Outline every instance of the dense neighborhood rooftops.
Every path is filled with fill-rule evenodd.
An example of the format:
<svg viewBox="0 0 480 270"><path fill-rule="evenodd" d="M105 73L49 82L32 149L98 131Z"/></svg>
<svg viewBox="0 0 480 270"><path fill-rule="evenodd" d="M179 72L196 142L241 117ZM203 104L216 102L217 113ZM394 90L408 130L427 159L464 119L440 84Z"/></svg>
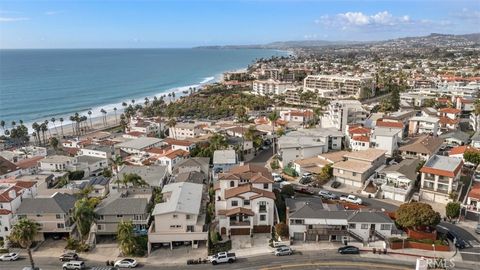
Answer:
<svg viewBox="0 0 480 270"><path fill-rule="evenodd" d="M60 193L56 192L53 196L49 197L25 198L15 214L26 214L49 213L67 213L74 207L76 200L77 200L75 196L68 194Z"/></svg>
<svg viewBox="0 0 480 270"><path fill-rule="evenodd" d="M318 155L318 157L326 160L333 163L339 162L344 160L344 156L350 152L346 151L333 151L331 152L325 153Z"/></svg>
<svg viewBox="0 0 480 270"><path fill-rule="evenodd" d="M76 159L73 157L66 156L60 155L49 155L51 156L47 156L42 160L39 162L46 163L63 163L69 161L67 162L72 162Z"/></svg>
<svg viewBox="0 0 480 270"><path fill-rule="evenodd" d="M350 216L348 220L349 222L358 223L394 223L392 220L386 213L378 211L356 211Z"/></svg>
<svg viewBox="0 0 480 270"><path fill-rule="evenodd" d="M437 155L433 155L423 166L420 171L424 173L439 175L449 177L455 177L462 167L463 163L461 159L454 158Z"/></svg>
<svg viewBox="0 0 480 270"><path fill-rule="evenodd" d="M346 161L338 162L332 165L333 168L342 170L351 171L359 173L363 173L370 169L372 165L367 163L353 160L348 160Z"/></svg>
<svg viewBox="0 0 480 270"><path fill-rule="evenodd" d="M147 197L133 197L125 196L119 192L114 194L110 194L108 198L102 201L97 207L95 211L98 215L140 215L146 213L148 201Z"/></svg>
<svg viewBox="0 0 480 270"><path fill-rule="evenodd" d="M394 172L402 174L410 180L416 180L417 176L417 168L421 161L420 159L405 159L400 162L400 163L385 167L381 172Z"/></svg>
<svg viewBox="0 0 480 270"><path fill-rule="evenodd" d="M445 140L445 139L449 139L449 138L458 140L464 143L466 143L469 141L470 137L470 136L468 133L460 131L461 130L457 130L450 132L441 134L439 137Z"/></svg>
<svg viewBox="0 0 480 270"><path fill-rule="evenodd" d="M2 175L7 174L20 169L18 166L6 159L0 156L0 175Z"/></svg>
<svg viewBox="0 0 480 270"><path fill-rule="evenodd" d="M448 108L443 108L439 109L439 112L449 114L458 114L462 111L460 110L455 108L451 108L447 107Z"/></svg>
<svg viewBox="0 0 480 270"><path fill-rule="evenodd" d="M188 172L180 173L176 175L175 176L175 182L187 182L199 184L203 184L205 182L206 178L205 174L195 171L192 171Z"/></svg>
<svg viewBox="0 0 480 270"><path fill-rule="evenodd" d="M119 172L119 177L122 178L124 174L134 173L140 176L144 180L151 186L163 186L163 180L167 174L167 166L163 165L140 166L124 165Z"/></svg>
<svg viewBox="0 0 480 270"><path fill-rule="evenodd" d="M153 215L159 215L169 213L181 213L198 215L202 204L203 188L203 184L198 184L186 182L182 182L178 183L166 184L162 190L165 202L160 203L156 204L153 211Z"/></svg>
<svg viewBox="0 0 480 270"><path fill-rule="evenodd" d="M106 161L106 158L95 157L93 156L88 156L82 155L77 157L77 161L80 163L94 164L101 161Z"/></svg>

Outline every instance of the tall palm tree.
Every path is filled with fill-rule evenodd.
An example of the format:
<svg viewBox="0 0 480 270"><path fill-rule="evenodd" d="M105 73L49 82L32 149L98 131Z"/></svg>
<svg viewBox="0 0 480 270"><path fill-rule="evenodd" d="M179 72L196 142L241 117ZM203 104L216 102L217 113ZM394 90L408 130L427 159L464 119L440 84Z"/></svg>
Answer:
<svg viewBox="0 0 480 270"><path fill-rule="evenodd" d="M64 121L63 117L60 117L59 119L60 123L62 138L64 134L63 131L63 121Z"/></svg>
<svg viewBox="0 0 480 270"><path fill-rule="evenodd" d="M318 122L319 127L322 127L321 118L324 114L323 113L322 108L315 108L314 110L314 114L317 122Z"/></svg>
<svg viewBox="0 0 480 270"><path fill-rule="evenodd" d="M268 119L270 120L272 127L272 143L273 155L277 154L276 153L275 135L276 136L275 130L276 122L280 117L280 116L276 110L275 110L268 115Z"/></svg>
<svg viewBox="0 0 480 270"><path fill-rule="evenodd" d="M90 126L93 130L92 120L91 119L92 111L89 110L87 113L88 113L90 122Z"/></svg>
<svg viewBox="0 0 480 270"><path fill-rule="evenodd" d="M115 124L117 124L117 108L115 107L112 109L114 110L115 118Z"/></svg>
<svg viewBox="0 0 480 270"><path fill-rule="evenodd" d="M73 213L73 218L76 223L78 229L80 234L81 243L84 244L87 237L90 231L91 226L93 222L97 216L91 204L87 198L83 198L83 199L76 201Z"/></svg>
<svg viewBox="0 0 480 270"><path fill-rule="evenodd" d="M52 124L53 124L57 134L58 136L58 130L55 124L56 119L54 118L56 117L52 117L51 120Z"/></svg>
<svg viewBox="0 0 480 270"><path fill-rule="evenodd" d="M51 138L51 133L50 128L48 128L49 121L47 120L44 121L46 128L47 126L48 133L49 131L49 135Z"/></svg>
<svg viewBox="0 0 480 270"><path fill-rule="evenodd" d="M46 145L46 141L45 132L48 131L48 128L45 122L40 125L40 129L42 133L43 139L43 144Z"/></svg>
<svg viewBox="0 0 480 270"><path fill-rule="evenodd" d="M134 187L140 187L147 186L147 182L146 181L142 179L142 177L135 173L130 173L128 174L124 174L123 177L124 184L127 186L129 184L130 184Z"/></svg>
<svg viewBox="0 0 480 270"><path fill-rule="evenodd" d="M15 128L16 124L16 122L14 121L11 122L12 128Z"/></svg>
<svg viewBox="0 0 480 270"><path fill-rule="evenodd" d="M119 168L125 163L120 155L115 155L114 157L110 158L110 160L112 167L112 171L113 171L116 173L116 177L118 181L119 179Z"/></svg>
<svg viewBox="0 0 480 270"><path fill-rule="evenodd" d="M235 113L238 121L241 125L242 131L242 138L241 155L240 157L243 161L244 151L244 143L245 139L244 124L248 119L245 108L243 106L239 105L236 109Z"/></svg>
<svg viewBox="0 0 480 270"><path fill-rule="evenodd" d="M103 123L105 127L107 124L106 115L107 113L103 108L99 111L102 113L103 117Z"/></svg>
<svg viewBox="0 0 480 270"><path fill-rule="evenodd" d="M176 139L176 136L174 130L177 123L175 119L174 118L170 118L167 123L167 125L172 131L171 133L169 130L169 135L172 135L173 132L173 138Z"/></svg>
<svg viewBox="0 0 480 270"><path fill-rule="evenodd" d="M72 126L72 135L75 135L75 130L76 132L75 125L75 121L76 123L75 116L70 116L69 118L71 122Z"/></svg>
<svg viewBox="0 0 480 270"><path fill-rule="evenodd" d="M31 246L33 243L35 237L40 229L40 224L28 219L21 218L13 227L10 233L10 239L14 242L21 246L21 247L26 249L30 260L31 269L36 269L31 250Z"/></svg>
<svg viewBox="0 0 480 270"><path fill-rule="evenodd" d="M5 124L6 124L4 120L1 120L0 123L0 125L5 132Z"/></svg>
<svg viewBox="0 0 480 270"><path fill-rule="evenodd" d="M35 136L37 140L39 145L41 144L40 135L40 125L36 122L35 121L32 125L32 129L35 130L36 133Z"/></svg>

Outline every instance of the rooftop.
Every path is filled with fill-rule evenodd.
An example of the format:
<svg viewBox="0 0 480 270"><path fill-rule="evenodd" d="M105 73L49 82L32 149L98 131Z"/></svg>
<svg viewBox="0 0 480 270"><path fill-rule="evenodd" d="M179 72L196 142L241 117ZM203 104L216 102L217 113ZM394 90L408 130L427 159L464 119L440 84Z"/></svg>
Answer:
<svg viewBox="0 0 480 270"><path fill-rule="evenodd" d="M156 204L153 211L153 215L159 215L169 213L181 213L198 215L202 204L203 188L203 184L198 184L186 182L182 182L178 183L174 183L163 186L162 193L166 199L166 201L161 203Z"/></svg>
<svg viewBox="0 0 480 270"><path fill-rule="evenodd" d="M365 172L372 167L372 165L364 162L352 160L346 160L348 161L344 161L338 162L333 164L332 168L338 169L360 173L364 173Z"/></svg>
<svg viewBox="0 0 480 270"><path fill-rule="evenodd" d="M425 164L422 168L420 172L450 177L455 177L462 167L463 163L461 159L443 156L437 155L433 155Z"/></svg>
<svg viewBox="0 0 480 270"><path fill-rule="evenodd" d="M235 150L217 150L214 152L213 159L213 164L236 164L237 162L237 156Z"/></svg>
<svg viewBox="0 0 480 270"><path fill-rule="evenodd" d="M116 145L117 148L130 148L140 150L151 147L157 144L162 143L163 140L161 139L149 137L142 137L134 139L133 139Z"/></svg>
<svg viewBox="0 0 480 270"><path fill-rule="evenodd" d="M167 173L167 166L163 165L141 166L124 165L119 172L119 176L122 178L124 174L134 173L140 176L144 180L151 186L157 187L161 187L163 184L163 180Z"/></svg>
<svg viewBox="0 0 480 270"><path fill-rule="evenodd" d="M441 146L443 143L443 139L435 136L425 135L412 139L408 144L399 147L400 152L401 151L419 153L426 154L430 155L435 153Z"/></svg>
<svg viewBox="0 0 480 270"><path fill-rule="evenodd" d="M347 153L344 157L350 160L356 159L355 160L373 161L385 155L386 151L385 150L377 149L366 149L368 150L363 150L351 152Z"/></svg>
<svg viewBox="0 0 480 270"><path fill-rule="evenodd" d="M72 195L57 192L53 196L44 198L43 197L31 198L25 198L22 202L16 213L17 214L27 214L50 213L68 213L74 206L76 201L76 197Z"/></svg>

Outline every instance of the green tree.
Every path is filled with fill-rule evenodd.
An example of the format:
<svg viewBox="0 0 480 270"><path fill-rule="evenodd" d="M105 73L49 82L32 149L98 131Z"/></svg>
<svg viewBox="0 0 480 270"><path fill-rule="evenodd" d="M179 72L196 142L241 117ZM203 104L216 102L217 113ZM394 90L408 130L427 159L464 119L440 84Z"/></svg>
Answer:
<svg viewBox="0 0 480 270"><path fill-rule="evenodd" d="M268 118L271 123L272 127L272 147L273 155L277 154L276 153L276 139L275 137L276 133L275 131L276 121L281 118L280 117L279 113L275 110L268 115Z"/></svg>
<svg viewBox="0 0 480 270"><path fill-rule="evenodd" d="M134 227L132 223L132 221L126 221L122 220L118 225L117 233L117 237L120 249L122 252L124 256L135 254L135 252L137 248L136 242L134 234Z"/></svg>
<svg viewBox="0 0 480 270"><path fill-rule="evenodd" d="M78 230L80 234L80 239L83 246L87 237L89 233L93 222L97 216L94 210L94 208L91 202L88 198L84 197L76 202L75 205L72 217L76 223Z"/></svg>
<svg viewBox="0 0 480 270"><path fill-rule="evenodd" d="M123 179L122 179L125 186L125 187L129 185L127 184L130 184L135 187L143 187L148 185L148 184L144 179L143 181L142 177L135 173L129 173L127 174L123 174Z"/></svg>
<svg viewBox="0 0 480 270"><path fill-rule="evenodd" d="M465 150L463 157L465 161L476 165L480 164L480 151L468 150L466 152Z"/></svg>
<svg viewBox="0 0 480 270"><path fill-rule="evenodd" d="M51 147L56 151L58 148L59 142L57 138L55 137L51 137L49 141Z"/></svg>
<svg viewBox="0 0 480 270"><path fill-rule="evenodd" d="M396 212L396 220L399 225L406 228L414 228L418 226L435 226L439 223L441 218L439 213L433 210L429 204L417 202L413 202L409 203L405 203L400 206Z"/></svg>
<svg viewBox="0 0 480 270"><path fill-rule="evenodd" d="M282 195L291 196L289 197L294 196L295 192L293 186L291 185L284 185L281 190L281 193Z"/></svg>
<svg viewBox="0 0 480 270"><path fill-rule="evenodd" d="M35 236L36 236L40 229L40 224L28 219L21 218L13 227L10 233L9 239L13 242L17 244L26 249L30 260L31 269L36 269L31 250L31 247L34 241Z"/></svg>
<svg viewBox="0 0 480 270"><path fill-rule="evenodd" d="M112 176L112 171L110 169L106 168L104 168L102 174L105 178L111 178Z"/></svg>
<svg viewBox="0 0 480 270"><path fill-rule="evenodd" d="M119 180L119 168L125 163L120 155L115 155L114 157L110 158L110 162L112 167L112 171L115 171L116 175L117 181Z"/></svg>
<svg viewBox="0 0 480 270"><path fill-rule="evenodd" d="M329 179L333 177L333 169L331 164L325 164L327 165L323 166L321 171L320 176L323 179Z"/></svg>
<svg viewBox="0 0 480 270"><path fill-rule="evenodd" d="M448 202L446 206L446 215L449 220L451 220L459 217L460 213L460 209L461 207L459 202Z"/></svg>
<svg viewBox="0 0 480 270"><path fill-rule="evenodd" d="M175 119L174 118L170 118L167 123L167 125L169 128L169 135L173 137L175 140L176 138L174 130L177 123Z"/></svg>
<svg viewBox="0 0 480 270"><path fill-rule="evenodd" d="M399 88L396 84L391 91L390 102L392 110L393 111L398 111L400 107L400 95Z"/></svg>

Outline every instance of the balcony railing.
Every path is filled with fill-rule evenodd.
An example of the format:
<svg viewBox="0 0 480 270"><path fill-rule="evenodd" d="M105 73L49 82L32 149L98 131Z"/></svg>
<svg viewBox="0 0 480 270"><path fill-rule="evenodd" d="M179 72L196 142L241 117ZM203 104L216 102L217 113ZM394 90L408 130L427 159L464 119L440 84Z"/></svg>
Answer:
<svg viewBox="0 0 480 270"><path fill-rule="evenodd" d="M230 226L250 226L250 222L249 220L246 220L242 221L230 221Z"/></svg>

